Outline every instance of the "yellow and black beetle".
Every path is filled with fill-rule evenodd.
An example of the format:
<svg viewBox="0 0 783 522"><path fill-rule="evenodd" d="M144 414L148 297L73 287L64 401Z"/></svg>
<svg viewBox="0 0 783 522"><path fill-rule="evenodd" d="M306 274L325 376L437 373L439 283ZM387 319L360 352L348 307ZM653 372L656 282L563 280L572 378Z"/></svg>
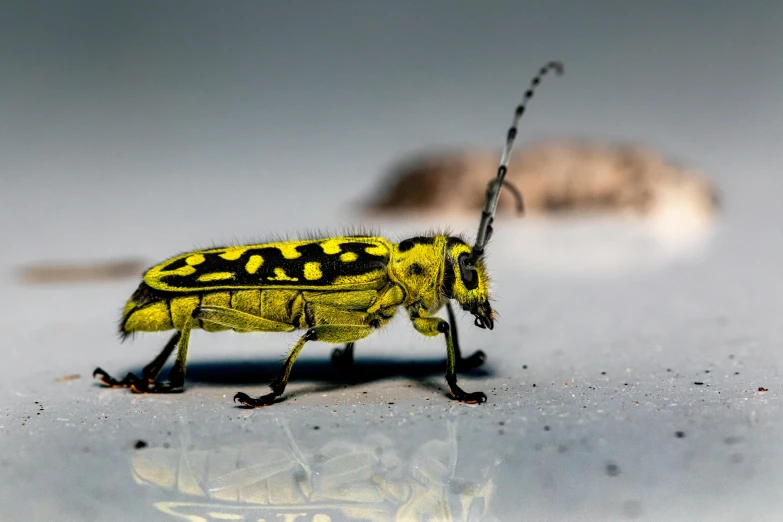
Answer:
<svg viewBox="0 0 783 522"><path fill-rule="evenodd" d="M290 351L277 378L271 384L272 393L256 398L237 392L234 400L251 407L271 405L285 390L294 361L307 341L347 344L343 350L334 350L337 361L352 362L354 343L387 324L400 306L405 308L415 329L426 336L444 335L448 354L446 378L452 397L463 402L479 403L487 401L484 392L465 393L457 384L456 371L482 365L486 355L480 351L462 359L456 339L456 326L451 299L475 317L474 325L492 330L496 314L491 307L487 271L483 259L484 249L492 233L492 225L520 118L542 77L551 70L562 74L561 63L552 61L540 69L515 111L495 179L489 182L476 240L472 247L461 238L444 235L421 236L394 243L382 237L363 235L332 237L215 248L179 254L149 269L125 306L119 328L123 339L136 331L176 331L159 355L143 369L142 378L131 374L118 381L98 367L94 373L107 386L129 386L136 392L167 393L183 389L191 328L201 328L206 331L273 332L307 330ZM157 376L175 348L178 352L167 383L156 382ZM446 304L449 322L434 316ZM521 196L513 189L521 207Z"/></svg>

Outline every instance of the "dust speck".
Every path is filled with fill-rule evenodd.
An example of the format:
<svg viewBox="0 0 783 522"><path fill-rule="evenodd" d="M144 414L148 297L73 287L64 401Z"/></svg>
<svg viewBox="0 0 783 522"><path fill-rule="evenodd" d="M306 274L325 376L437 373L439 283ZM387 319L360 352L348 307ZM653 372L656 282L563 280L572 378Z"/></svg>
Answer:
<svg viewBox="0 0 783 522"><path fill-rule="evenodd" d="M80 374L69 374L56 379L55 378L55 382L66 382L80 379L81 378Z"/></svg>

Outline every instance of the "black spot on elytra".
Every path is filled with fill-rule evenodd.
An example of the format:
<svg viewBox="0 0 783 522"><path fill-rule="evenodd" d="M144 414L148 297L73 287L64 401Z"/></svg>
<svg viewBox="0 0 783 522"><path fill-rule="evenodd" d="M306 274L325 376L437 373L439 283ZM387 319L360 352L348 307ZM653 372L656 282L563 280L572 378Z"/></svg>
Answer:
<svg viewBox="0 0 783 522"><path fill-rule="evenodd" d="M321 246L321 241L314 241L296 247L296 251L301 255L294 259L286 259L280 250L273 246L260 245L255 248L248 248L237 260L227 260L220 257L220 252L203 254L205 261L199 264L195 273L187 276L177 275L162 276L162 281L172 287L208 289L212 287L257 287L272 283L281 286L328 286L341 276L358 276L377 271L385 272L389 259L388 255L369 254L366 250L377 245L372 243L346 241L340 244L340 251L334 254L326 254ZM316 281L309 281L304 278L304 265L308 262L319 262L321 267L322 277ZM228 285L226 281L197 281L200 275L214 272L233 272L235 276ZM260 255L264 262L254 275L246 272L245 266L252 255ZM297 278L299 281L269 280L276 276L274 268L282 268L288 277ZM356 254L356 260L349 263L342 262L339 256L349 252Z"/></svg>
<svg viewBox="0 0 783 522"><path fill-rule="evenodd" d="M401 252L405 252L411 250L415 246L420 244L423 245L430 245L434 244L435 238L433 237L427 237L421 236L407 239L402 241L398 244L398 250Z"/></svg>
<svg viewBox="0 0 783 522"><path fill-rule="evenodd" d="M167 271L174 270L187 266L186 260L188 256L184 256L171 262L162 268Z"/></svg>

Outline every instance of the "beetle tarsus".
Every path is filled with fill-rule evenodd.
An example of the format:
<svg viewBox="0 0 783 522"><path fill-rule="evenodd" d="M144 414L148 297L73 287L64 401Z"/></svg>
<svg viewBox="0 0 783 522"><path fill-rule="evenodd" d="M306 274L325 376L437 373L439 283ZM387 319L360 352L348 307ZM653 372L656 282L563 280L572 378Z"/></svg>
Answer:
<svg viewBox="0 0 783 522"><path fill-rule="evenodd" d="M99 367L94 370L93 377L97 377L102 383L108 387L130 387L140 379L132 373L128 373L124 379L118 380Z"/></svg>
<svg viewBox="0 0 783 522"><path fill-rule="evenodd" d="M451 375L447 375L446 379L449 386L451 397L461 402L472 404L479 404L487 401L486 395L482 392L473 392L469 393L464 391L457 385L456 376Z"/></svg>
<svg viewBox="0 0 783 522"><path fill-rule="evenodd" d="M124 379L120 380L115 379L105 371L98 367L93 373L93 377L97 377L103 384L109 387L129 387L133 393L178 393L184 390L181 386L174 386L169 383L164 383L156 382L141 378L132 373L128 373Z"/></svg>
<svg viewBox="0 0 783 522"><path fill-rule="evenodd" d="M234 402L238 402L247 407L254 408L272 405L278 396L274 392L257 398L253 398L242 392L238 392L234 397Z"/></svg>
<svg viewBox="0 0 783 522"><path fill-rule="evenodd" d="M451 388L451 396L458 401L470 404L478 404L483 403L487 401L486 395L482 392L476 392L468 393L458 387L455 386Z"/></svg>

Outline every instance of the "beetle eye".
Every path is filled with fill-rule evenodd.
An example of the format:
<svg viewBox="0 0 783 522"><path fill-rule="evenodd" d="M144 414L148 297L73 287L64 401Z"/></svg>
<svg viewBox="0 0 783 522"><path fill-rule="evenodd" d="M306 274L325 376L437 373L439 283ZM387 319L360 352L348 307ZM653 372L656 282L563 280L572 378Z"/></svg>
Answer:
<svg viewBox="0 0 783 522"><path fill-rule="evenodd" d="M472 290L478 287L478 275L475 269L474 269L468 265L469 255L470 254L464 253L459 256L458 260L460 271L460 275L463 283L468 290Z"/></svg>

